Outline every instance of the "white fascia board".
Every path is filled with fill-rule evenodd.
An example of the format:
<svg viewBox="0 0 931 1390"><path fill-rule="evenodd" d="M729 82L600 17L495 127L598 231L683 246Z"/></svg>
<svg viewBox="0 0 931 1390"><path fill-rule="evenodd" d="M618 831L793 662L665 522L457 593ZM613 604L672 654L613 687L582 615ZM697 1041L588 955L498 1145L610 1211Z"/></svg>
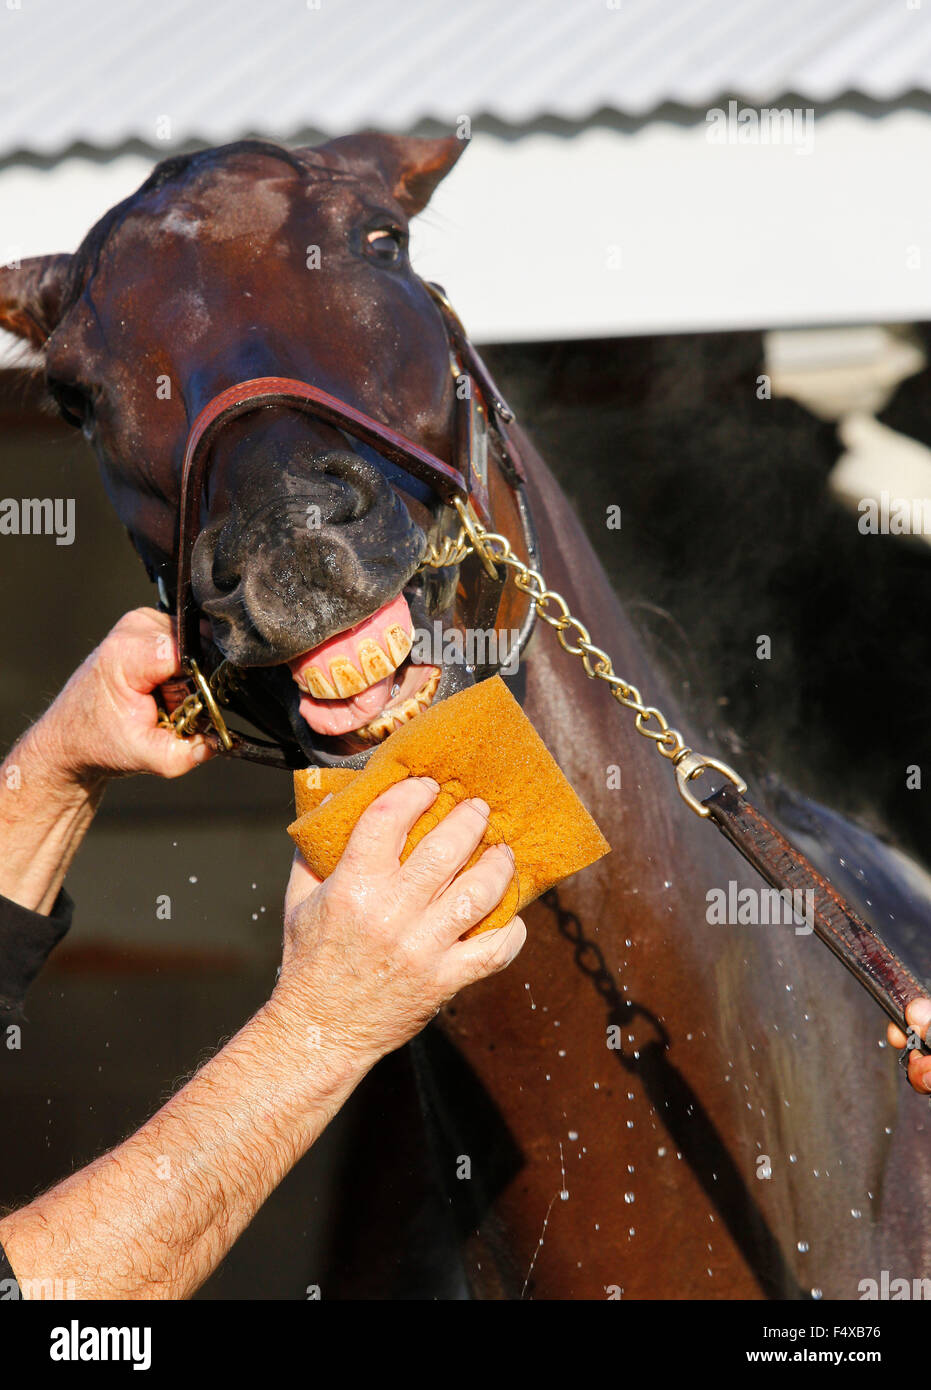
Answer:
<svg viewBox="0 0 931 1390"><path fill-rule="evenodd" d="M706 122L686 126L657 121L632 134L597 127L571 137L536 134L511 141L478 133L413 229L412 260L419 273L444 284L473 337L480 343L842 323L889 323L931 319L931 188L920 172L931 164L931 115L904 109L879 120L843 111L815 119L811 146L711 143ZM15 166L0 172L3 235L0 258L74 248L94 220L142 181L152 164L142 156L124 156L103 164L72 158L47 171Z"/></svg>

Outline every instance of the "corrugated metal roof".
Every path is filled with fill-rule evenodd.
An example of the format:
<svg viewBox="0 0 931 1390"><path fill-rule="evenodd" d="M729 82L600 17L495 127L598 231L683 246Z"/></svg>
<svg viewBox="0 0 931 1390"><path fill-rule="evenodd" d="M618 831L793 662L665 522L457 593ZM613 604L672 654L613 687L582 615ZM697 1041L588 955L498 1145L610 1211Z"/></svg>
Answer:
<svg viewBox="0 0 931 1390"><path fill-rule="evenodd" d="M303 133L336 134L369 125L404 131L430 119L451 127L459 116L493 117L517 128L549 116L577 122L607 108L637 119L668 102L703 110L726 94L760 106L793 92L815 105L852 91L885 103L914 90L931 91L931 0L913 10L907 0L690 0L615 0L498 0L296 0L40 0L8 0L0 8L0 158L26 151L52 157L78 142L109 152L135 139L161 152L191 140L218 143L252 133L287 140ZM160 138L157 122L170 120L169 139Z"/></svg>

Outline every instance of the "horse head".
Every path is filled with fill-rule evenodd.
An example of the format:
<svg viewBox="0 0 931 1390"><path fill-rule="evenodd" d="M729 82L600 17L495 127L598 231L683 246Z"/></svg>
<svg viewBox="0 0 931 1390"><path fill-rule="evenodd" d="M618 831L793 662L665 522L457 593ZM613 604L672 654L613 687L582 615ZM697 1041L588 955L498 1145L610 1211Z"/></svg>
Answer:
<svg viewBox="0 0 931 1390"><path fill-rule="evenodd" d="M183 458L192 420L221 392L248 379L274 377L305 381L387 425L449 465L456 449L456 391L444 312L408 262L408 224L463 151L459 138L421 139L366 133L295 151L253 140L164 160L136 192L101 218L74 255L41 256L0 272L0 324L42 349L47 385L66 420L81 428L97 453L108 495L162 596L175 593ZM413 632L455 623L457 566L419 570L440 506L431 488L335 424L276 402L230 420L212 442L189 567L202 640L214 666L224 658L246 676L245 712L276 739L291 739L309 762L358 762L394 727L471 679L462 666L411 659Z"/></svg>

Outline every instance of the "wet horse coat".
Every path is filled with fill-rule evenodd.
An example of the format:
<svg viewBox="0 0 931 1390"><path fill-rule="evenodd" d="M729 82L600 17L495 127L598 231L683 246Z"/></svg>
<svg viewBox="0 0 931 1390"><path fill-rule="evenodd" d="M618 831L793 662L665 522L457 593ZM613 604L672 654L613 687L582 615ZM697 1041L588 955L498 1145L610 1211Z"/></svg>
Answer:
<svg viewBox="0 0 931 1390"><path fill-rule="evenodd" d="M419 1155L392 1144L351 1198L367 1224L368 1268L388 1270L388 1282L372 1289L358 1260L346 1292L386 1292L397 1257L372 1257L398 1193L429 1154L461 1279L436 1286L487 1297L858 1296L861 1279L922 1275L930 1264L928 1112L877 1045L881 1014L815 939L783 926L710 925L708 890L763 883L676 796L668 767L544 630L536 632L512 688L611 842L613 854L527 911L529 941L515 967L457 997L416 1049L415 1086L429 1126ZM64 411L95 440L109 492L152 575L170 573L176 541L178 463L187 423L210 395L233 380L274 372L317 381L442 455L449 446L451 391L443 337L413 276L366 264L358 229L418 212L456 156L448 143L367 136L289 155L244 145L177 166L105 224L79 259L51 258L0 274L0 323L46 346L51 386ZM317 424L277 411L236 423L216 451L194 576L217 651L268 676L268 697L281 695L283 663L370 613L407 583L421 552L429 505L390 487L376 467ZM587 540L543 463L526 449L544 573L622 670L689 733L609 587ZM312 288L297 276L292 251L316 245L331 271ZM310 544L296 522L309 505L322 506L324 523ZM848 1087L833 1082L828 1066L841 1047ZM175 386L167 401L153 387L161 377ZM500 626L515 625L512 595ZM295 731L294 699L280 696Z"/></svg>

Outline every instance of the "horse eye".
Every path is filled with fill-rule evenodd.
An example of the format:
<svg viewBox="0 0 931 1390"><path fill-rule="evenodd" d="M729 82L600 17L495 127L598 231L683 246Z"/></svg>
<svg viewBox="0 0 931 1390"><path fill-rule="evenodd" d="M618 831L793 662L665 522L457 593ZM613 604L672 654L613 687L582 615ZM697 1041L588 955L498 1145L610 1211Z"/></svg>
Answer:
<svg viewBox="0 0 931 1390"><path fill-rule="evenodd" d="M85 424L90 414L91 404L89 397L80 387L51 378L47 378L47 387L67 423L79 428Z"/></svg>
<svg viewBox="0 0 931 1390"><path fill-rule="evenodd" d="M372 229L365 233L363 240L363 249L369 258L382 265L396 264L400 261L406 242L405 234L397 227L383 226Z"/></svg>

